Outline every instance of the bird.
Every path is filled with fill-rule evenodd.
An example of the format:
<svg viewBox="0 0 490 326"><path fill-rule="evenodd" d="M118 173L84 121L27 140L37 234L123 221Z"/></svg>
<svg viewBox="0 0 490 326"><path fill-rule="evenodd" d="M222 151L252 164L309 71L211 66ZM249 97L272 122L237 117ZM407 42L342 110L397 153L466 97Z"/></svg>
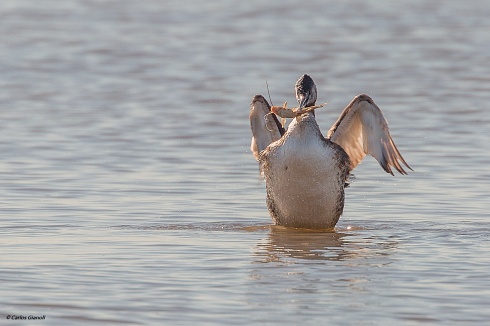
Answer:
<svg viewBox="0 0 490 326"><path fill-rule="evenodd" d="M265 179L267 200L267 207L274 224L294 228L317 229L333 229L343 213L345 197L345 189L349 184L351 172L363 159L368 154L374 157L386 172L394 176L394 169L403 175L407 174L402 165L413 171L399 152L389 132L388 124L379 108L370 96L361 93L353 98L324 137L312 110L294 118L286 130L271 111L271 106L262 95L255 95L252 100L249 115L252 133L251 150L255 159L259 162L260 175ZM303 74L295 84L296 98L300 109L315 105L317 98L317 88L313 80L308 74Z"/></svg>

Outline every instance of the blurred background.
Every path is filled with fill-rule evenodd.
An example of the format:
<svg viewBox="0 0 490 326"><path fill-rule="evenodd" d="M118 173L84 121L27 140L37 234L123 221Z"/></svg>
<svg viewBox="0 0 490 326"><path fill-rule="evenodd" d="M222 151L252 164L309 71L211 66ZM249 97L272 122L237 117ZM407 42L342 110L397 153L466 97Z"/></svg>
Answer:
<svg viewBox="0 0 490 326"><path fill-rule="evenodd" d="M484 266L488 266L489 127L490 43L487 1L305 1L166 1L4 0L0 5L0 231L3 250L0 275L5 284L0 314L47 314L46 323L83 323L89 320L108 323L207 322L261 322L319 323L328 315L333 321L349 323L477 323L488 320L488 278ZM415 171L407 176L390 176L369 156L354 172L356 179L347 191L346 206L336 232L320 235L273 228L265 204L265 188L258 176L258 167L250 152L249 105L254 94L267 95L266 80L273 104L295 103L294 82L305 72L311 75L318 86L318 101L329 103L317 112L317 120L325 134L354 95L368 93L383 111L399 150ZM350 312L347 320L338 311Z"/></svg>

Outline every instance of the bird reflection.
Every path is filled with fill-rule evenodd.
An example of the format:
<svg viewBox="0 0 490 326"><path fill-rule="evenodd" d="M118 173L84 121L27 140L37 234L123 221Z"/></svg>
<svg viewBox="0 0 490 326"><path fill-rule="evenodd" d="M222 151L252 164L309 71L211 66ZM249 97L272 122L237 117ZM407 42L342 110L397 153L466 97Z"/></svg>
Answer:
<svg viewBox="0 0 490 326"><path fill-rule="evenodd" d="M280 261L284 258L291 258L313 260L341 260L357 256L355 252L346 250L344 244L345 238L351 234L333 230L325 231L316 231L301 229L295 229L278 226L271 226L268 237L263 243L259 243L257 255L263 258L262 262Z"/></svg>

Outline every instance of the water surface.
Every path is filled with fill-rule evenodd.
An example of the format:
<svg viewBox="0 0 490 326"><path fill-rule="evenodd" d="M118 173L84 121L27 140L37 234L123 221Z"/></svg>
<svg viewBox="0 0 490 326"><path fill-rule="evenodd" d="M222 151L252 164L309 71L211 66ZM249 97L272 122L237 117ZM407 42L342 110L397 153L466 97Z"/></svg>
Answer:
<svg viewBox="0 0 490 326"><path fill-rule="evenodd" d="M131 1L5 1L0 4L0 153L0 240L2 251L0 263L0 318L4 324L85 325L88 321L98 324L316 324L350 325L483 324L490 319L489 193L490 65L488 2L475 0L470 4L454 1L364 1L334 2L254 1L168 1L143 3ZM330 103L318 111L317 120L325 133L355 94L366 93L381 107L400 151L415 171L407 176L391 176L383 172L375 160L369 157L354 171L356 179L347 191L345 212L334 232L312 232L271 226L256 162L250 153L249 104L254 94L266 94L266 78L274 104L294 103L294 83L302 73L309 73L318 85L319 101ZM12 316L46 316L46 320L6 320Z"/></svg>

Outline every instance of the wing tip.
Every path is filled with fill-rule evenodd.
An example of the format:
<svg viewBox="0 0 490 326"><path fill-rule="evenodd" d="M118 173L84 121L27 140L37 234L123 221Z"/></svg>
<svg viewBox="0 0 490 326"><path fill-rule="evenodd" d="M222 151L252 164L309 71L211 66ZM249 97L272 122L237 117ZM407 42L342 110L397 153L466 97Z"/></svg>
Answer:
<svg viewBox="0 0 490 326"><path fill-rule="evenodd" d="M253 97L250 105L252 110L256 102L260 102L266 106L269 111L270 111L270 105L266 99L265 98L265 97L259 94L257 94L253 96Z"/></svg>
<svg viewBox="0 0 490 326"><path fill-rule="evenodd" d="M398 160L398 159L409 169L413 172L414 170L402 159L404 158L397 158L391 163L386 162L386 167L380 163L380 164L385 171L393 176L395 176L391 167L394 167L395 170L402 175L408 175L407 171L403 168Z"/></svg>
<svg viewBox="0 0 490 326"><path fill-rule="evenodd" d="M395 153L388 151L387 153L383 152L383 156L379 162L380 165L383 169L385 171L393 176L395 176L393 172L392 167L398 172L402 175L408 175L408 174L405 170L400 163L400 162L404 164L407 168L413 171L413 169L409 166L401 155L395 147L396 152Z"/></svg>

